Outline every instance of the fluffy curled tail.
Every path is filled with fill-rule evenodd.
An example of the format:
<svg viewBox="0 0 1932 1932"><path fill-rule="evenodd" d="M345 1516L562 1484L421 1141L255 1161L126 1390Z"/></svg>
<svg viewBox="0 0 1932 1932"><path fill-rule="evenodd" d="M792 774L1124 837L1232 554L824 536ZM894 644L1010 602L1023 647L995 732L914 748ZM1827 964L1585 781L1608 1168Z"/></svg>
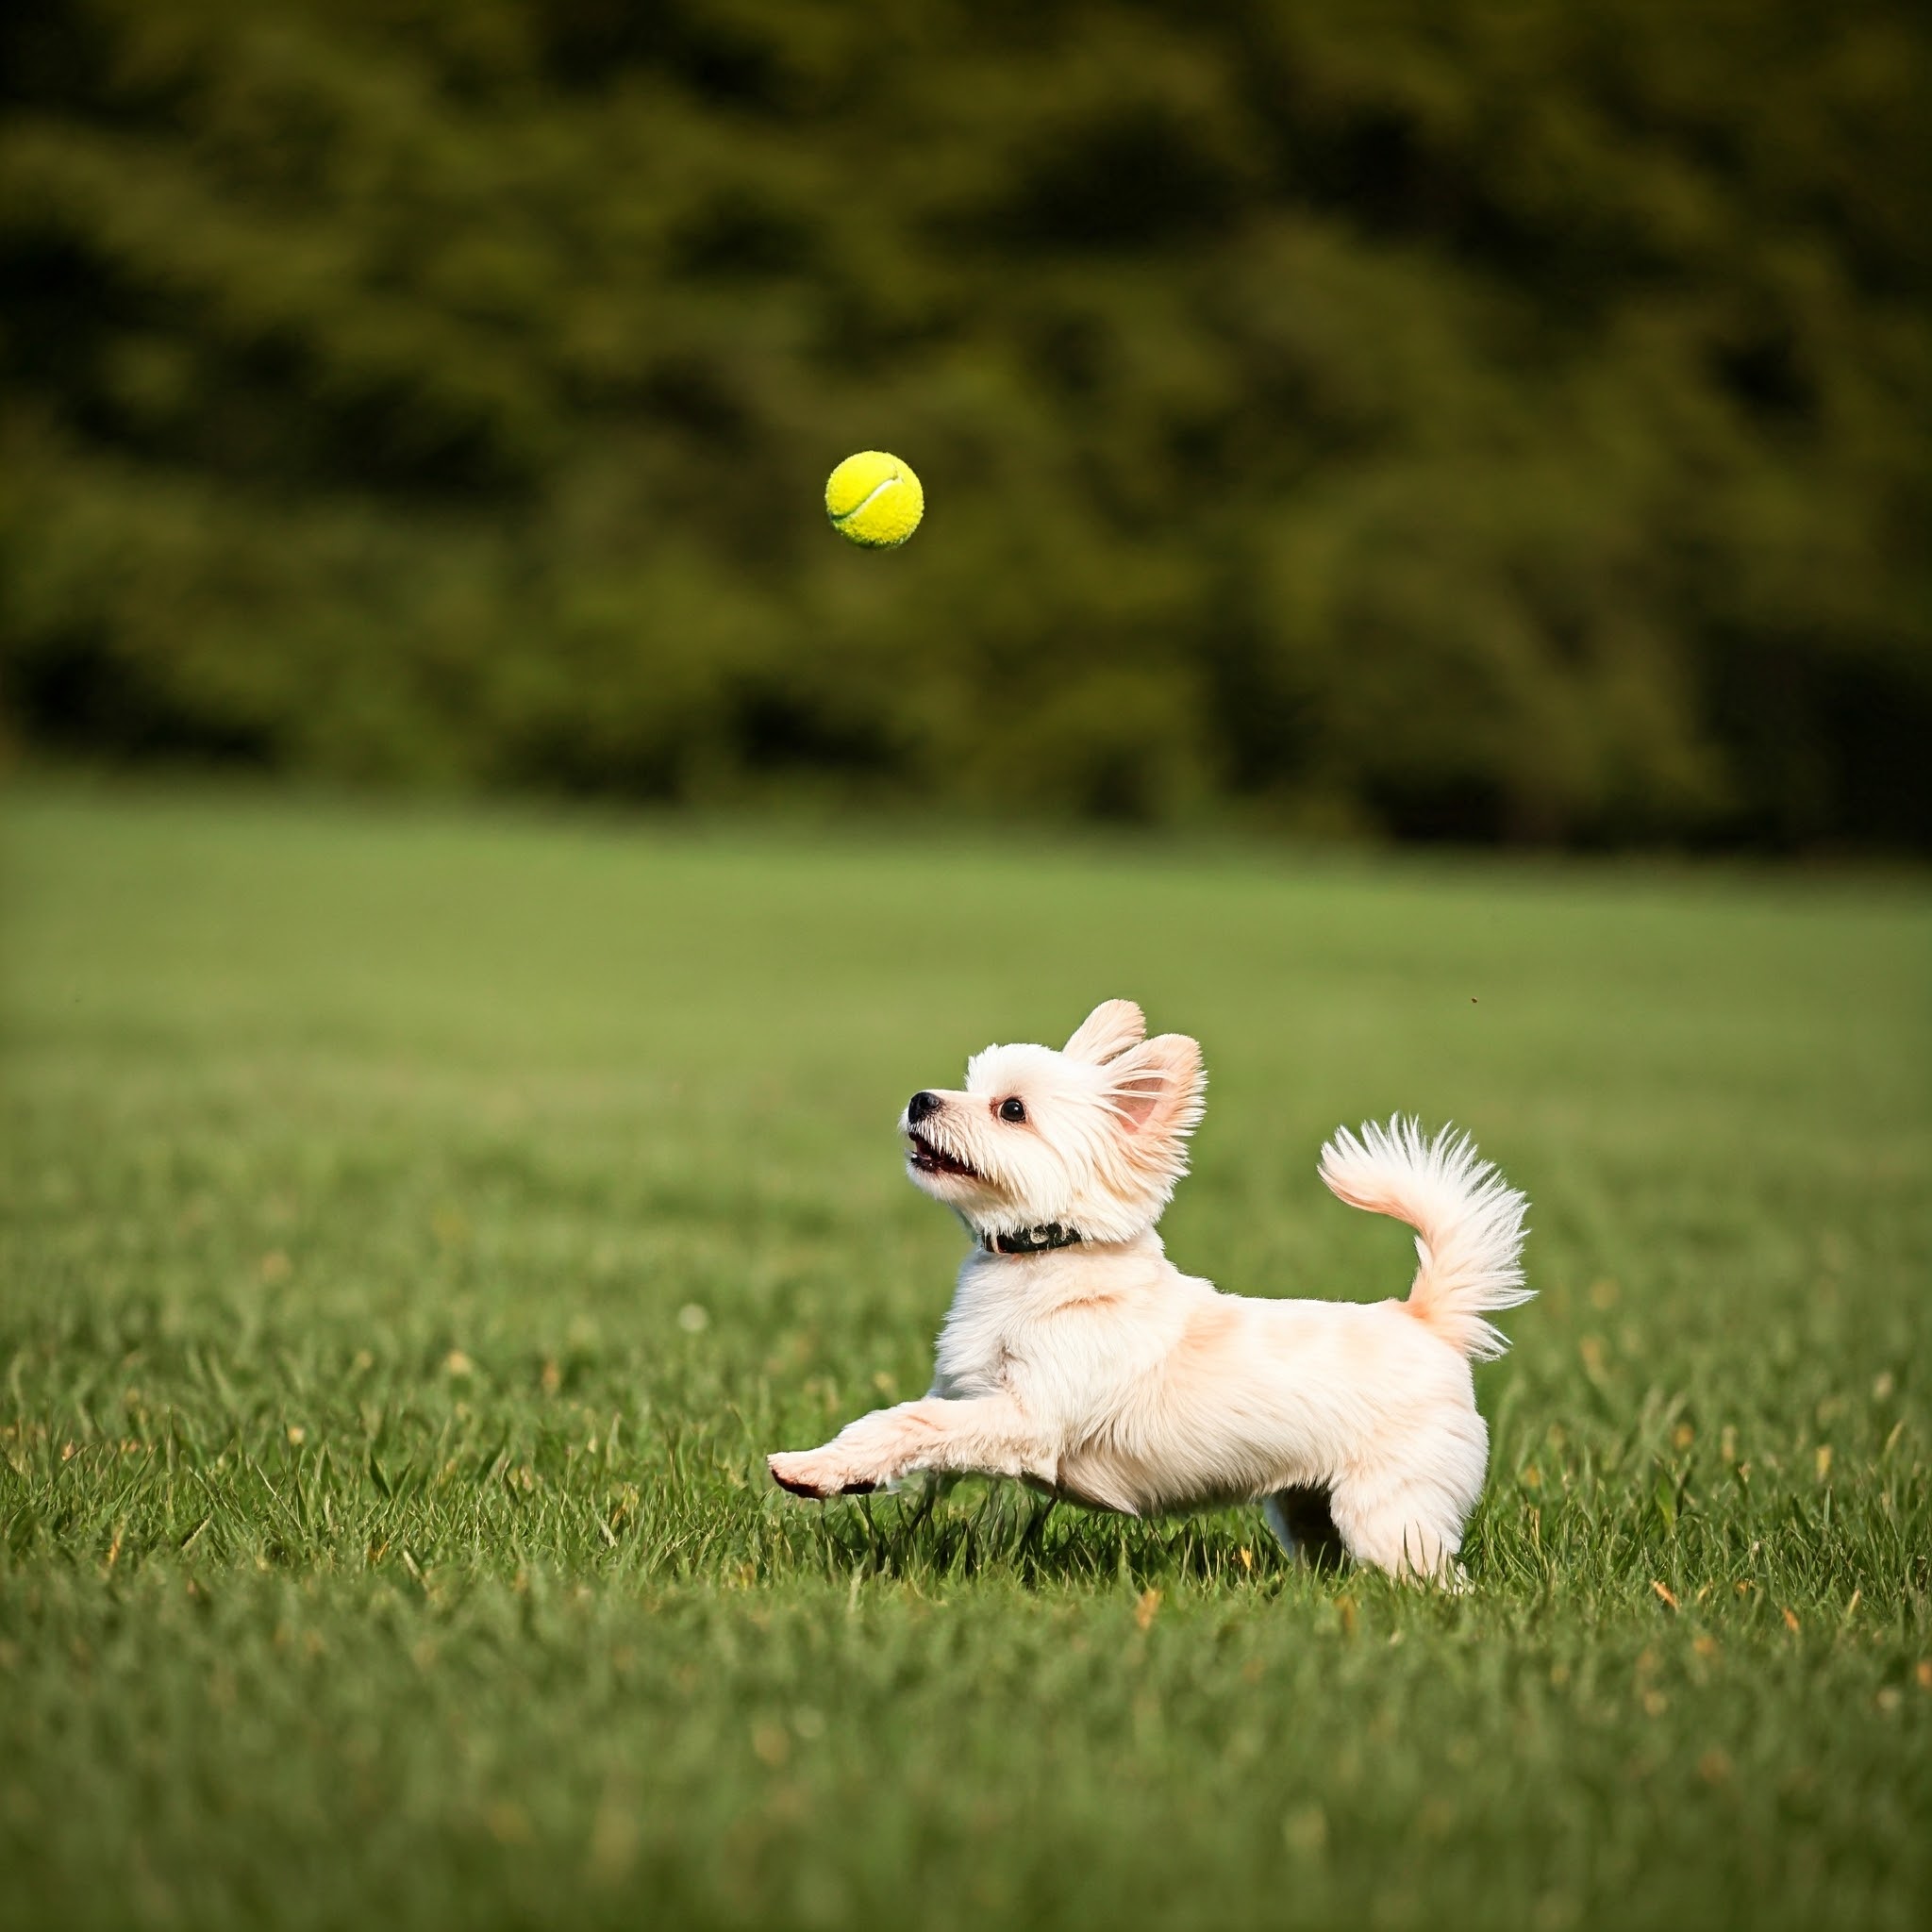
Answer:
<svg viewBox="0 0 1932 1932"><path fill-rule="evenodd" d="M1359 1136L1341 1129L1321 1152L1320 1177L1340 1199L1355 1207L1397 1219L1416 1229L1419 1267L1407 1302L1410 1310L1445 1341L1471 1358L1490 1358L1506 1352L1508 1341L1484 1315L1529 1300L1520 1258L1526 1200L1478 1157L1470 1139L1446 1127L1426 1141L1416 1120L1397 1117L1385 1127L1367 1123Z"/></svg>

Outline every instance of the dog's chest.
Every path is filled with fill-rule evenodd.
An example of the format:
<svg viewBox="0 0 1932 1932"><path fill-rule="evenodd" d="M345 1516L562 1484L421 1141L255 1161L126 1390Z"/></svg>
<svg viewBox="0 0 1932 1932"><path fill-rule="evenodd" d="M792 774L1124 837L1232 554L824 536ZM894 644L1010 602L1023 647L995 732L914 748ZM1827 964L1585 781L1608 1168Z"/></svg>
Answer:
<svg viewBox="0 0 1932 1932"><path fill-rule="evenodd" d="M950 1397L967 1398L1011 1392L1016 1366L1025 1361L1025 1310L1013 1305L1012 1299L984 1286L962 1281L941 1332L935 1351L935 1385L938 1392Z"/></svg>
<svg viewBox="0 0 1932 1932"><path fill-rule="evenodd" d="M1054 1257L1024 1261L969 1261L935 1348L935 1391L957 1398L1010 1394L1037 1412L1076 1416L1117 1396L1122 1386L1142 1374L1172 1345L1178 1311L1151 1307L1145 1264L1096 1268L1083 1257Z"/></svg>

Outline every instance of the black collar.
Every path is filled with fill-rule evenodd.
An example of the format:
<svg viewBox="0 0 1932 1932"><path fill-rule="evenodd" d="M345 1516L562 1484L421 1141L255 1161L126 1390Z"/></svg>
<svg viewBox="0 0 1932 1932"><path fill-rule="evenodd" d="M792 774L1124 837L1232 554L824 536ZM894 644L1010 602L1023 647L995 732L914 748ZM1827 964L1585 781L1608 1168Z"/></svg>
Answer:
<svg viewBox="0 0 1932 1932"><path fill-rule="evenodd" d="M1062 1248L1081 1242L1085 1239L1081 1233L1054 1223L1007 1234L981 1234L980 1244L985 1253L1009 1256L1018 1256Z"/></svg>

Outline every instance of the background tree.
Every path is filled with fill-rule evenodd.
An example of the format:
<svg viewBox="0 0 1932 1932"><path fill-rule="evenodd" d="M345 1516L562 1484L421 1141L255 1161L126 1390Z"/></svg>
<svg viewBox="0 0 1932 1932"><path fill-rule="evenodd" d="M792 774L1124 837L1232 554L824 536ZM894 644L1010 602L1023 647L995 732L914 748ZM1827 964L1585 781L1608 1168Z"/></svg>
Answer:
<svg viewBox="0 0 1932 1932"><path fill-rule="evenodd" d="M792 0L625 7L612 0L20 0L0 29L0 716L25 744L94 756L217 758L302 773L704 799L811 791L958 807L1150 816L1225 809L1294 824L1547 841L1932 843L1932 530L1926 32L1903 4L1789 0L1309 0L874 7ZM823 474L862 445L897 449L926 480L929 527L891 558L847 553L816 515Z"/></svg>

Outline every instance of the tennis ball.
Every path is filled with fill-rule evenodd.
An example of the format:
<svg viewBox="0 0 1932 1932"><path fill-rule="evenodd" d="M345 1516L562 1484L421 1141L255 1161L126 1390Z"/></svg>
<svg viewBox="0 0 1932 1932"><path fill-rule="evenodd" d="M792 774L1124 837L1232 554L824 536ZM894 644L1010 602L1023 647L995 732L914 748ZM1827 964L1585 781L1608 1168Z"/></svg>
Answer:
<svg viewBox="0 0 1932 1932"><path fill-rule="evenodd" d="M866 451L849 457L833 471L825 487L825 507L831 525L854 543L868 548L894 548L909 539L923 519L924 491L913 472L898 458L885 452Z"/></svg>

